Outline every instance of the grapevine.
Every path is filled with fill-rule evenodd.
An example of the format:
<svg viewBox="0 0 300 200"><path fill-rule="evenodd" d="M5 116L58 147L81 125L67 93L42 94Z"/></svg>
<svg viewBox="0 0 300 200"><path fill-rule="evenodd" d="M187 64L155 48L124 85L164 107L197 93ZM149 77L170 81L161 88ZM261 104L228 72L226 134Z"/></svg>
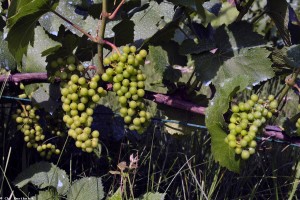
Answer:
<svg viewBox="0 0 300 200"><path fill-rule="evenodd" d="M151 117L151 113L147 112L143 98L145 94L145 83L146 77L140 69L140 65L144 64L145 57L147 56L146 50L140 50L139 53L136 53L136 46L125 46L121 55L115 53L108 57L104 58L104 65L112 67L107 68L105 72L102 76L102 80L108 82L113 83L113 91L117 94L119 102L121 106L120 110L120 114L123 118L129 129L138 131L140 133L144 132L148 125Z"/></svg>
<svg viewBox="0 0 300 200"><path fill-rule="evenodd" d="M22 111L21 109L17 109L16 113L13 117L18 125L18 129L23 133L24 137L24 141L26 142L26 146L29 148L34 148L39 152L42 157L46 157L46 159L50 159L53 153L54 154L60 154L60 149L57 148L56 145L50 143L46 143L45 139L45 135L41 124L40 123L41 118L39 114L37 114L38 110L37 107L33 107L30 105L22 105Z"/></svg>
<svg viewBox="0 0 300 200"><path fill-rule="evenodd" d="M95 108L101 97L106 95L106 91L100 85L100 76L97 74L91 78L87 78L86 68L81 64L75 65L76 60L74 56L70 56L65 60L61 59L63 58L58 58L50 63L50 67L54 70L50 71L54 78L58 77L62 80L60 84L61 86L61 93L62 109L65 113L63 117L63 121L65 122L68 129L68 135L73 138L76 142L75 143L76 146L86 152L91 153L94 149L98 147L99 137L100 134L98 130L92 130L91 127L93 120L92 116Z"/></svg>
<svg viewBox="0 0 300 200"><path fill-rule="evenodd" d="M255 140L255 138L260 129L266 124L267 120L271 118L276 111L278 104L277 100L274 97L274 95L269 95L267 99L263 98L259 99L258 95L253 94L247 102L241 102L237 105L232 105L231 108L232 114L230 118L230 122L228 126L229 133L225 139L225 141L229 146L235 150L235 153L241 155L241 158L245 160L249 159L250 155L254 154L257 143Z"/></svg>

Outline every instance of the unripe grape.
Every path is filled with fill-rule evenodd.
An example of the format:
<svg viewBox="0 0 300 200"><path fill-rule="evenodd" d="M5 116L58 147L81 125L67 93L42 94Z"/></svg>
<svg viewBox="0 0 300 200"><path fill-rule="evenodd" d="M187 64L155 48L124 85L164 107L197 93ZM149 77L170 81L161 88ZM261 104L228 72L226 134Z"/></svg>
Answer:
<svg viewBox="0 0 300 200"><path fill-rule="evenodd" d="M275 100L274 100L270 102L269 106L270 108L275 110L276 108L277 110L278 104L279 103Z"/></svg>
<svg viewBox="0 0 300 200"><path fill-rule="evenodd" d="M68 56L67 59L67 64L75 64L76 58L73 56Z"/></svg>
<svg viewBox="0 0 300 200"><path fill-rule="evenodd" d="M244 160L245 160L249 159L250 155L249 151L245 150L243 150L241 154L241 158Z"/></svg>
<svg viewBox="0 0 300 200"><path fill-rule="evenodd" d="M229 143L228 143L231 148L235 148L236 146L236 141L231 141L233 140L229 141Z"/></svg>
<svg viewBox="0 0 300 200"><path fill-rule="evenodd" d="M111 61L110 59L106 57L106 58L103 59L103 64L106 66L110 65Z"/></svg>
<svg viewBox="0 0 300 200"><path fill-rule="evenodd" d="M259 98L258 95L254 94L252 94L251 97L250 97L253 102L257 102Z"/></svg>
<svg viewBox="0 0 300 200"><path fill-rule="evenodd" d="M139 55L141 55L144 59L147 55L147 51L143 49L141 51L140 49Z"/></svg>
<svg viewBox="0 0 300 200"><path fill-rule="evenodd" d="M238 147L235 148L235 153L237 154L241 154L242 153L242 149Z"/></svg>

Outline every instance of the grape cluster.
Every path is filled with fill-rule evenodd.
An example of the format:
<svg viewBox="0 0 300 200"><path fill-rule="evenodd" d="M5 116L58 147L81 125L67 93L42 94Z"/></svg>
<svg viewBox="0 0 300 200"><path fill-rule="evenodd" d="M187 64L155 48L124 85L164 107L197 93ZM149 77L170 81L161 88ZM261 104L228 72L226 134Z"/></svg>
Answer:
<svg viewBox="0 0 300 200"><path fill-rule="evenodd" d="M271 118L276 111L278 104L277 100L274 97L274 95L269 95L267 99L259 99L258 95L253 94L247 102L241 102L237 105L232 105L231 108L232 114L230 118L230 122L228 126L229 133L225 139L225 141L230 147L235 149L235 153L241 155L241 158L245 160L249 158L251 154L255 154L255 149L257 145L256 141L254 140L260 128L262 128L266 121Z"/></svg>
<svg viewBox="0 0 300 200"><path fill-rule="evenodd" d="M97 130L92 131L91 126L93 120L92 116L95 108L101 97L106 95L106 91L99 85L100 77L99 75L95 75L90 79L86 78L84 72L83 74L82 65L74 66L75 59L70 59L70 56L67 60L68 65L68 70L72 71L73 73L68 80L68 76L66 79L67 81L61 82L61 94L62 108L65 113L63 120L68 128L68 135L73 138L76 142L75 143L76 146L86 152L91 153L94 148L98 147L98 143L100 132Z"/></svg>
<svg viewBox="0 0 300 200"><path fill-rule="evenodd" d="M51 61L47 66L46 68L50 78L50 81L54 81L55 78L60 78L60 80L64 81L68 81L73 73L82 73L85 71L85 67L81 64L80 63L77 67L75 64L76 62L76 58L73 56L69 56L65 59L64 59L60 57Z"/></svg>
<svg viewBox="0 0 300 200"><path fill-rule="evenodd" d="M49 159L51 158L52 154L60 154L60 150L54 145L50 143L44 143L45 137L43 130L39 122L40 118L40 116L36 113L37 109L36 107L32 107L31 105L24 105L22 110L17 108L16 115L13 116L18 125L18 127L24 135L24 140L27 144L28 149L29 148L35 148L40 154L40 155Z"/></svg>
<svg viewBox="0 0 300 200"><path fill-rule="evenodd" d="M140 50L137 54L135 46L125 46L121 55L114 53L111 56L104 59L104 65L112 67L107 68L105 72L102 76L102 80L104 81L113 83L113 91L117 93L119 103L121 104L120 113L124 120L130 130L135 130L142 134L148 125L151 115L150 113L146 111L145 102L144 104L143 98L145 94L145 83L146 77L140 69L140 65L144 65L144 61L147 55L147 50Z"/></svg>

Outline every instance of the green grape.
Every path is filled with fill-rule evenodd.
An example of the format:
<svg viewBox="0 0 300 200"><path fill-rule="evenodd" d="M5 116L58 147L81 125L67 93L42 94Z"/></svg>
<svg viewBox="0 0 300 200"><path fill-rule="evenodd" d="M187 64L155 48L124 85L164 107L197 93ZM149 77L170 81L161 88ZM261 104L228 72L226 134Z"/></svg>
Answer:
<svg viewBox="0 0 300 200"><path fill-rule="evenodd" d="M228 134L230 135L227 135L227 139L230 141L235 141L236 140L236 136L232 134Z"/></svg>
<svg viewBox="0 0 300 200"><path fill-rule="evenodd" d="M59 64L58 63L56 60L52 60L54 61L51 61L50 66L52 68L57 68Z"/></svg>
<svg viewBox="0 0 300 200"><path fill-rule="evenodd" d="M76 58L73 56L68 56L67 59L67 64L75 64Z"/></svg>
<svg viewBox="0 0 300 200"><path fill-rule="evenodd" d="M128 54L130 51L130 47L128 46L124 46L122 50L123 50L124 53Z"/></svg>
<svg viewBox="0 0 300 200"><path fill-rule="evenodd" d="M142 49L139 53L144 59L147 55L147 51Z"/></svg>
<svg viewBox="0 0 300 200"><path fill-rule="evenodd" d="M110 65L111 61L109 58L104 58L103 60L103 64L106 66Z"/></svg>
<svg viewBox="0 0 300 200"><path fill-rule="evenodd" d="M240 109L239 110L239 106L235 105L234 104L231 108L232 112L234 113L238 113Z"/></svg>
<svg viewBox="0 0 300 200"><path fill-rule="evenodd" d="M234 148L236 147L236 141L231 141L233 140L229 141L228 145L229 143L229 147Z"/></svg>
<svg viewBox="0 0 300 200"><path fill-rule="evenodd" d="M271 109L277 109L278 105L278 104L277 100L272 100L274 101L271 101L269 105Z"/></svg>
<svg viewBox="0 0 300 200"><path fill-rule="evenodd" d="M246 150L242 150L241 154L241 158L244 160L245 160L249 159L250 155L250 152Z"/></svg>
<svg viewBox="0 0 300 200"><path fill-rule="evenodd" d="M136 51L136 47L134 46L130 46L130 51L131 53L135 53Z"/></svg>
<svg viewBox="0 0 300 200"><path fill-rule="evenodd" d="M237 154L241 154L242 152L242 148L236 147L235 150L236 155Z"/></svg>
<svg viewBox="0 0 300 200"><path fill-rule="evenodd" d="M257 102L259 98L258 95L254 94L252 94L251 97L250 97L253 102Z"/></svg>

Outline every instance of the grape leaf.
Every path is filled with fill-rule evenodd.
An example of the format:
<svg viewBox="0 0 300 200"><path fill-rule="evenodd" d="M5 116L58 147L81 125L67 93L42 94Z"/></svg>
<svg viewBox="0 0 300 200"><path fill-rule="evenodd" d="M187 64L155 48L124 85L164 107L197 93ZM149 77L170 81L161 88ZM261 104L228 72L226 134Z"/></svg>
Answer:
<svg viewBox="0 0 300 200"><path fill-rule="evenodd" d="M40 84L40 86L32 95L32 100L34 104L39 104L37 105L41 108L44 108L46 112L52 113L57 109L59 105L57 101L59 100L61 95L59 85L47 83L42 83L44 84Z"/></svg>
<svg viewBox="0 0 300 200"><path fill-rule="evenodd" d="M164 200L165 198L166 193L160 193L156 192L156 193L149 192L147 193L142 196L143 197L138 199L142 200Z"/></svg>
<svg viewBox="0 0 300 200"><path fill-rule="evenodd" d="M195 70L199 79L205 82L209 82L213 80L215 84L218 81L222 81L230 76L238 76L245 73L251 77L253 84L267 79L273 77L274 73L271 67L271 61L267 58L270 53L266 50L261 48L261 45L265 44L265 42L261 36L256 33L252 32L252 26L245 22L239 22L225 27L224 25L216 30L215 38L216 52L204 53L191 56L195 62Z"/></svg>
<svg viewBox="0 0 300 200"><path fill-rule="evenodd" d="M234 6L228 2L223 2L222 5L221 9L217 15L206 12L207 16L206 14L207 17L205 22L208 23L212 23L210 24L214 27L218 27L224 24L228 25L234 22L239 13L239 12L236 7L237 6Z"/></svg>
<svg viewBox="0 0 300 200"><path fill-rule="evenodd" d="M223 82L215 86L217 91L215 97L211 100L207 109L206 108L205 123L208 130L211 135L211 147L214 158L220 165L227 168L231 171L239 173L240 169L240 160L235 154L234 150L227 145L224 140L227 135L225 131L224 131L226 124L223 117L223 114L226 113L229 107L229 103L231 99L235 93L241 91L247 87L251 81L246 75L242 75L229 79L227 79Z"/></svg>
<svg viewBox="0 0 300 200"><path fill-rule="evenodd" d="M94 36L95 36L98 28L98 19L96 19L90 16L84 18L80 15L76 13L76 6L73 5L72 2L66 1L60 1L58 6L57 6L55 11L61 14L63 13L63 16L69 20L73 23L77 25L79 25L90 34ZM39 19L39 23L44 27L46 31L53 35L58 35L59 29L61 25L64 25L68 30L80 37L84 34L79 31L53 13L48 13L44 15ZM112 20L114 21L110 21L106 24L105 35L106 37L110 37L114 36L114 31L113 33L112 29L116 24L120 22L120 20Z"/></svg>
<svg viewBox="0 0 300 200"><path fill-rule="evenodd" d="M101 178L93 177L87 177L83 178L80 178L82 179L76 181L72 184L67 196L67 199L70 200L81 200L85 199L92 200L100 200L104 198L104 193Z"/></svg>
<svg viewBox="0 0 300 200"><path fill-rule="evenodd" d="M58 194L62 195L66 194L69 188L69 180L68 176L64 170L60 169L56 166L54 164L42 161L34 164L30 166L19 174L14 181L14 183L17 187L21 188L25 186L26 184L31 183L38 187L38 188L43 189L47 187L52 186L57 190Z"/></svg>
<svg viewBox="0 0 300 200"><path fill-rule="evenodd" d="M46 67L47 63L46 62L46 58L42 56L42 52L48 51L49 53L49 48L53 49L51 50L57 49L61 47L60 43L50 39L41 26L37 26L35 29L34 44L34 46L29 45L28 48L27 55L23 58L22 72L46 72Z"/></svg>
<svg viewBox="0 0 300 200"><path fill-rule="evenodd" d="M285 60L288 64L289 65L293 67L299 68L300 66L300 45L294 45L290 47L289 46L287 51L286 54L286 58Z"/></svg>
<svg viewBox="0 0 300 200"><path fill-rule="evenodd" d="M59 196L56 192L52 190L53 191L49 190L44 190L46 191L39 191L39 192L36 196L32 197L30 197L34 200L60 200Z"/></svg>
<svg viewBox="0 0 300 200"><path fill-rule="evenodd" d="M199 14L204 20L206 16L205 17L205 12L202 4L204 3L204 0L167 0L177 5L180 5L186 7L195 11L197 11L198 15Z"/></svg>
<svg viewBox="0 0 300 200"><path fill-rule="evenodd" d="M120 46L128 44L133 42L134 38L134 25L133 21L129 20L122 20L121 22L114 26L112 30L113 30L115 34L114 38L116 47L117 46Z"/></svg>
<svg viewBox="0 0 300 200"><path fill-rule="evenodd" d="M19 9L32 1L33 0L13 0L15 1L11 1L8 11L7 16L7 18L9 18L16 14L19 10Z"/></svg>
<svg viewBox="0 0 300 200"><path fill-rule="evenodd" d="M112 196L107 199L109 200L122 200L122 195L121 188L118 188L118 189Z"/></svg>
<svg viewBox="0 0 300 200"><path fill-rule="evenodd" d="M116 112L120 109L120 105L118 101L118 97L117 99L116 94L115 92L108 92L107 95L101 98L99 104L103 105L109 108L114 112Z"/></svg>
<svg viewBox="0 0 300 200"><path fill-rule="evenodd" d="M57 0L53 1L54 0L32 0L32 1L20 7L19 8L15 15L11 16L8 20L8 25L9 31L6 39L7 39L8 43L8 47L10 51L15 58L17 62L21 62L23 55L26 54L29 43L34 44L34 29L39 18L44 14L55 8L58 4L57 5Z"/></svg>
<svg viewBox="0 0 300 200"><path fill-rule="evenodd" d="M292 46L290 33L288 29L289 17L289 10L288 6L289 6L286 0L279 0L277 1L267 0L266 11L266 12L272 19L275 23L278 30L282 38L287 46Z"/></svg>
<svg viewBox="0 0 300 200"><path fill-rule="evenodd" d="M146 59L146 62L150 62L141 68L143 72L147 77L146 81L145 82L145 89L150 91L162 93L166 93L167 89L164 85L162 81L164 76L164 73L167 68L169 64L168 59L167 52L163 50L160 46L156 47L152 46L149 46L149 53Z"/></svg>
<svg viewBox="0 0 300 200"><path fill-rule="evenodd" d="M82 33L81 33L66 22L57 16L53 13L46 13L46 14L42 16L39 20L39 22L44 28L46 30L51 34L56 35L58 34L59 28L62 24L72 32L82 37ZM81 16L76 14L75 11L75 6L73 6L67 1L59 1L59 5L56 7L55 11L58 13L63 13L63 16L69 20L73 23L82 26L84 25L84 21Z"/></svg>
<svg viewBox="0 0 300 200"><path fill-rule="evenodd" d="M0 32L0 68L5 68L14 71L16 67L16 62L14 58L9 51L7 41L6 42L3 38L3 32Z"/></svg>
<svg viewBox="0 0 300 200"><path fill-rule="evenodd" d="M221 66L216 76L212 81L214 84L222 82L228 78L234 77L245 74L250 78L251 84L255 85L262 81L269 79L275 76L275 74L272 68L272 62L267 57L271 54L268 50L261 48L256 48L252 49L245 49L240 51L239 55L235 56L230 59L225 61Z"/></svg>
<svg viewBox="0 0 300 200"><path fill-rule="evenodd" d="M222 5L220 2L221 1L215 0L211 0L213 1L205 2L203 3L203 7L207 10L212 13L216 16L218 16L219 13L221 9Z"/></svg>
<svg viewBox="0 0 300 200"><path fill-rule="evenodd" d="M215 47L214 43L211 41L207 39L200 40L197 44L191 39L186 39L188 40L184 40L180 47L179 52L179 53L183 55L188 54L197 54L214 49Z"/></svg>
<svg viewBox="0 0 300 200"><path fill-rule="evenodd" d="M163 3L159 4L155 2L152 1L149 3L149 7L145 10L135 13L133 17L131 19L134 23L135 24L134 29L134 40L136 41L140 40L144 40L151 37L152 36L158 31L163 28L166 22L171 21L174 14L174 10L172 5L171 4Z"/></svg>

